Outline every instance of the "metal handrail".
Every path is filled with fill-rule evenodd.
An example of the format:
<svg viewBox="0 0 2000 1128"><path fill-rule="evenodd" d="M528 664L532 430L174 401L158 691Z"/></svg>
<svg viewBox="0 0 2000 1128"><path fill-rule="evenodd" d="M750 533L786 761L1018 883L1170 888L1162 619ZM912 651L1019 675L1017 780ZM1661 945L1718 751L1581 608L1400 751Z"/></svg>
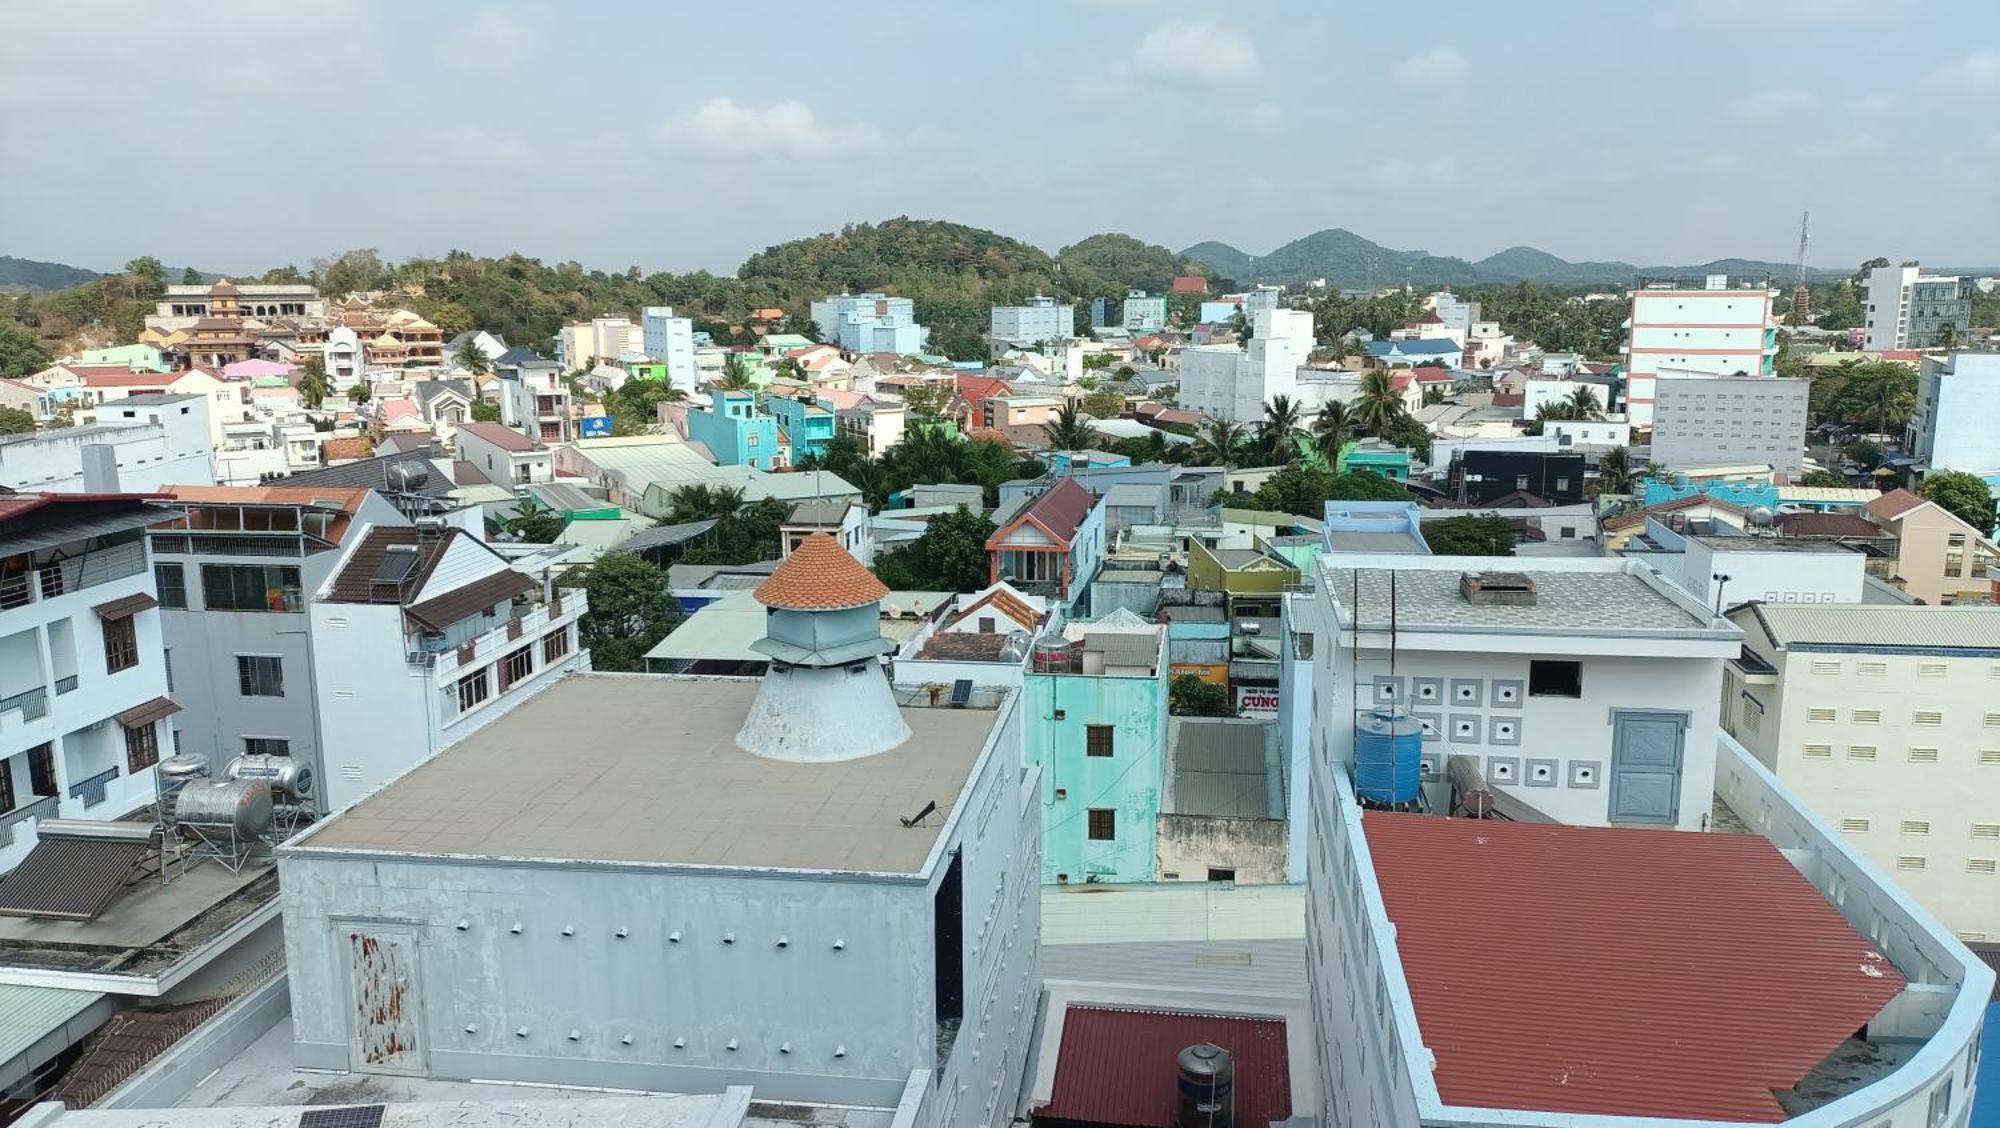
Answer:
<svg viewBox="0 0 2000 1128"><path fill-rule="evenodd" d="M107 784L118 777L120 769L115 765L97 774L74 783L68 788L68 796L73 799L82 799L86 808L92 807L105 801Z"/></svg>
<svg viewBox="0 0 2000 1128"><path fill-rule="evenodd" d="M57 812L60 800L56 795L39 798L5 813L0 813L0 847L11 846L14 841L16 826L30 819L39 819L52 816Z"/></svg>
<svg viewBox="0 0 2000 1128"><path fill-rule="evenodd" d="M21 710L25 721L39 720L47 714L47 692L44 687L36 686L24 691L0 698L0 714L15 709Z"/></svg>

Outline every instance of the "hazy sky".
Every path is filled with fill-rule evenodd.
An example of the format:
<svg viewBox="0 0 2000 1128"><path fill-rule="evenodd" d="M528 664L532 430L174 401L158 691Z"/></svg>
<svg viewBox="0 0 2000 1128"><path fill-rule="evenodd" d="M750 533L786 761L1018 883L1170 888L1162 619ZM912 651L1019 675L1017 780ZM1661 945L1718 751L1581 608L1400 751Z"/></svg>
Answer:
<svg viewBox="0 0 2000 1128"><path fill-rule="evenodd" d="M1947 265L2000 263L2000 9L1997 0L1716 0L1209 4L1111 0L867 3L453 3L440 0L7 0L0 4L0 252L109 270L138 254L235 273L368 245L388 255L515 251L607 269L733 270L750 251L849 222L909 214L987 226L1052 249L1096 231L1123 231L1177 248L1216 238L1257 254L1324 226L1345 226L1391 247L1475 257L1524 242L1567 257L1682 264L1728 255L1791 260L1801 208L1813 211L1813 264L1843 268L1875 254Z"/></svg>

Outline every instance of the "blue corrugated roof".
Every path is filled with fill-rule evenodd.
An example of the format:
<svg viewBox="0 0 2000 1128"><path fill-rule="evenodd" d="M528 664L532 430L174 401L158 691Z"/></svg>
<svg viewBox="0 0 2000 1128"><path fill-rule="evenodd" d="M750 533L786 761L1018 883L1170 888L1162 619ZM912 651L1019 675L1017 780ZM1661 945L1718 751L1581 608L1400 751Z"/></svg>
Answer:
<svg viewBox="0 0 2000 1128"><path fill-rule="evenodd" d="M1976 1095L1968 1128L2000 1128L2000 1001L1989 1006L1982 1036L1982 1051L1976 1087Z"/></svg>

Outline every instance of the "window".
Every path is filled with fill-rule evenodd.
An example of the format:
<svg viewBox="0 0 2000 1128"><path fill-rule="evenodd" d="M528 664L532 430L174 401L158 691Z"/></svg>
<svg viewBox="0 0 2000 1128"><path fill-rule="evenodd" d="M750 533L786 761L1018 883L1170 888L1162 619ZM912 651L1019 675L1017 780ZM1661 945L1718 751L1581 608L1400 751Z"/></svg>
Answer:
<svg viewBox="0 0 2000 1128"><path fill-rule="evenodd" d="M135 774L157 763L159 759L159 749L157 737L157 726L151 723L135 727L125 727L125 734L128 774Z"/></svg>
<svg viewBox="0 0 2000 1128"><path fill-rule="evenodd" d="M245 753L249 755L265 755L289 757L289 740L284 738L256 737L243 737Z"/></svg>
<svg viewBox="0 0 2000 1128"><path fill-rule="evenodd" d="M1823 743L1808 743L1803 746L1803 758L1826 759L1831 758L1831 745Z"/></svg>
<svg viewBox="0 0 2000 1128"><path fill-rule="evenodd" d="M1951 1078L1947 1078L1930 1096L1927 1124L1927 1128L1942 1128L1949 1118L1953 1093L1953 1084Z"/></svg>
<svg viewBox="0 0 2000 1128"><path fill-rule="evenodd" d="M1529 696L1581 698L1581 663L1573 661L1547 660L1530 661L1529 684Z"/></svg>
<svg viewBox="0 0 2000 1128"><path fill-rule="evenodd" d="M1844 818L1840 820L1840 831L1847 833L1866 833L1870 827L1870 820L1866 818Z"/></svg>
<svg viewBox="0 0 2000 1128"><path fill-rule="evenodd" d="M1880 724L1881 715L1879 709L1857 709L1851 710L1851 722L1855 724Z"/></svg>
<svg viewBox="0 0 2000 1128"><path fill-rule="evenodd" d="M2000 766L2000 749L1980 749L1979 754L1979 764L1983 766Z"/></svg>
<svg viewBox="0 0 2000 1128"><path fill-rule="evenodd" d="M282 697L284 693L283 684L282 659L275 656L260 656L238 655L237 659L240 695L249 696Z"/></svg>
<svg viewBox="0 0 2000 1128"><path fill-rule="evenodd" d="M1863 660L1857 662L1857 673L1863 676L1887 676L1887 662Z"/></svg>
<svg viewBox="0 0 2000 1128"><path fill-rule="evenodd" d="M1207 871L1207 880L1211 882L1225 882L1234 883L1236 879L1236 872L1235 868L1209 867Z"/></svg>
<svg viewBox="0 0 2000 1128"><path fill-rule="evenodd" d="M1810 707L1807 711L1807 721L1814 723L1833 723L1837 718L1837 710L1830 707Z"/></svg>
<svg viewBox="0 0 2000 1128"><path fill-rule="evenodd" d="M202 564L202 579L206 609L251 612L298 612L303 610L299 568L291 566L233 565Z"/></svg>
<svg viewBox="0 0 2000 1128"><path fill-rule="evenodd" d="M1088 839L1094 841L1115 841L1115 810L1111 809L1094 808L1088 810Z"/></svg>
<svg viewBox="0 0 2000 1128"><path fill-rule="evenodd" d="M1813 660L1811 668L1812 673L1818 675L1840 674L1841 666L1840 660Z"/></svg>
<svg viewBox="0 0 2000 1128"><path fill-rule="evenodd" d="M158 602L162 608L183 609L187 608L185 569L180 563L158 563L154 567Z"/></svg>
<svg viewBox="0 0 2000 1128"><path fill-rule="evenodd" d="M1850 760L1871 761L1876 760L1878 751L1877 746L1871 745L1849 745L1847 755Z"/></svg>
<svg viewBox="0 0 2000 1128"><path fill-rule="evenodd" d="M457 682L457 692L460 712L467 711L486 701L490 695L490 687L487 669L482 669L461 679Z"/></svg>
<svg viewBox="0 0 2000 1128"><path fill-rule="evenodd" d="M116 673L138 665L138 648L134 619L130 615L103 621L103 636L107 673Z"/></svg>
<svg viewBox="0 0 2000 1128"><path fill-rule="evenodd" d="M1087 742L1087 756L1108 758L1113 756L1114 738L1114 728L1109 725L1089 725L1086 732Z"/></svg>
<svg viewBox="0 0 2000 1128"><path fill-rule="evenodd" d="M1920 855L1902 855L1897 858L1897 869L1908 871L1921 871L1927 869L1927 857Z"/></svg>
<svg viewBox="0 0 2000 1128"><path fill-rule="evenodd" d="M1918 676L1927 677L1942 677L1947 675L1947 663L1927 663L1919 664Z"/></svg>
<svg viewBox="0 0 2000 1128"><path fill-rule="evenodd" d="M0 814L12 811L15 806L15 798L10 769L0 764Z"/></svg>
<svg viewBox="0 0 2000 1128"><path fill-rule="evenodd" d="M2000 840L2000 823L1976 822L1971 825L1971 837L1975 839L1987 839Z"/></svg>
<svg viewBox="0 0 2000 1128"><path fill-rule="evenodd" d="M1928 836L1931 831L1930 823L1925 820L1906 820L1900 822L1900 833L1906 836Z"/></svg>
<svg viewBox="0 0 2000 1128"><path fill-rule="evenodd" d="M1915 710L1912 719L1914 725L1926 727L1936 727L1942 724L1942 711L1930 710Z"/></svg>
<svg viewBox="0 0 2000 1128"><path fill-rule="evenodd" d="M542 641L543 660L546 665L555 662L568 654L570 649L569 631L566 627L544 637Z"/></svg>
<svg viewBox="0 0 2000 1128"><path fill-rule="evenodd" d="M524 646L505 655L499 664L500 692L506 692L511 686L530 677L533 672L532 646Z"/></svg>
<svg viewBox="0 0 2000 1128"><path fill-rule="evenodd" d="M1916 763L1937 763L1939 758L1939 749L1932 747L1910 747L1908 755L1909 761Z"/></svg>

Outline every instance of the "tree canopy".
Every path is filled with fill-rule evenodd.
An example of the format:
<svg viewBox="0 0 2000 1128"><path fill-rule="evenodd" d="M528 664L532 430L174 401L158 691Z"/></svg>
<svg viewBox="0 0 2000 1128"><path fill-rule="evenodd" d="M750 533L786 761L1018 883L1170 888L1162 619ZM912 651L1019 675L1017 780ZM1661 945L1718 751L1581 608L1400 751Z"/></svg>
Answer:
<svg viewBox="0 0 2000 1128"><path fill-rule="evenodd" d="M1994 526L1995 510L1990 488L1980 476L1964 471L1944 471L1928 475L1919 488L1920 495L1985 534L1990 534Z"/></svg>
<svg viewBox="0 0 2000 1128"><path fill-rule="evenodd" d="M874 572L891 590L973 592L989 586L989 556L985 544L995 531L995 525L983 514L960 507L955 511L932 518L924 532L912 543L876 555Z"/></svg>
<svg viewBox="0 0 2000 1128"><path fill-rule="evenodd" d="M1514 556L1514 539L1512 525L1504 518L1493 516L1475 516L1470 515L1425 522L1422 527L1423 535L1433 554L1443 556Z"/></svg>
<svg viewBox="0 0 2000 1128"><path fill-rule="evenodd" d="M666 573L637 555L620 551L606 554L592 564L563 573L560 585L585 590L591 607L578 623L581 645L591 652L593 668L601 671L632 672L644 670L644 656L682 620L669 590Z"/></svg>

